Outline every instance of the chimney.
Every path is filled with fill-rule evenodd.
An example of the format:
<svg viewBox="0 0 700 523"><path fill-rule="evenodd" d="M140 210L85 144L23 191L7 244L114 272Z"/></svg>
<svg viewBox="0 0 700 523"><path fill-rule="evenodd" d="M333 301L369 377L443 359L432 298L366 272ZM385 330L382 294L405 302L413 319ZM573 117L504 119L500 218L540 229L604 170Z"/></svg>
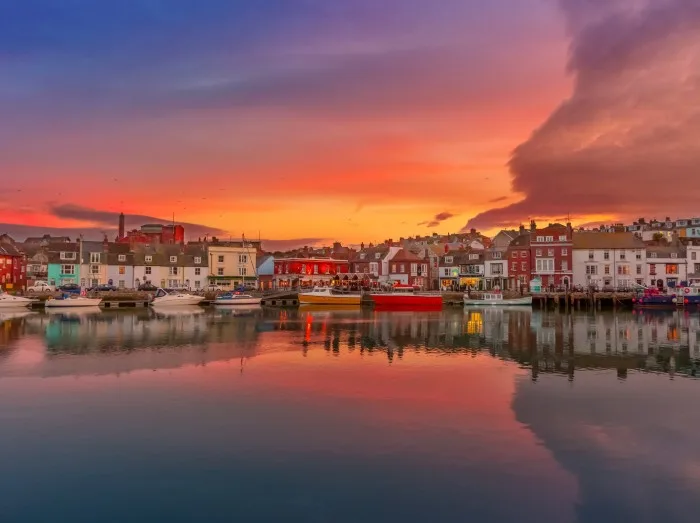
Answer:
<svg viewBox="0 0 700 523"><path fill-rule="evenodd" d="M519 229L519 234L521 234L521 235L525 233L525 228L523 224L520 224Z"/></svg>
<svg viewBox="0 0 700 523"><path fill-rule="evenodd" d="M571 222L567 222L566 225L567 230L567 234L571 237L573 231L572 227Z"/></svg>
<svg viewBox="0 0 700 523"><path fill-rule="evenodd" d="M361 250L364 250L365 246L364 247L364 242L362 242L360 246Z"/></svg>
<svg viewBox="0 0 700 523"><path fill-rule="evenodd" d="M119 217L118 234L118 239L121 240L125 235L125 217L123 213L124 212L122 212Z"/></svg>
<svg viewBox="0 0 700 523"><path fill-rule="evenodd" d="M470 232L472 235L476 234L476 230L475 228L471 228L470 231Z"/></svg>
<svg viewBox="0 0 700 523"><path fill-rule="evenodd" d="M109 242L107 237L105 234L103 241L103 250L106 254L108 252L109 246Z"/></svg>
<svg viewBox="0 0 700 523"><path fill-rule="evenodd" d="M536 224L535 220L531 220L530 225L530 229L531 233L535 233L536 229Z"/></svg>

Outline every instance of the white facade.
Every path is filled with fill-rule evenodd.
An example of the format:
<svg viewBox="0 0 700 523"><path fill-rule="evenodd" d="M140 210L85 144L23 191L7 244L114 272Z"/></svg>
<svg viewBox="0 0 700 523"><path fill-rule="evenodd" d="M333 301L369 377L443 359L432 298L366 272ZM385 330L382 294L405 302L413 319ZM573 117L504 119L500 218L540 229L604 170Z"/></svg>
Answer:
<svg viewBox="0 0 700 523"><path fill-rule="evenodd" d="M595 286L602 289L603 287L624 288L646 284L646 256L645 249L608 249L604 248L584 249L574 248L572 252L573 276L573 285L585 287Z"/></svg>
<svg viewBox="0 0 700 523"><path fill-rule="evenodd" d="M700 284L700 246L688 246L686 259L687 265L687 273L688 280L690 284Z"/></svg>
<svg viewBox="0 0 700 523"><path fill-rule="evenodd" d="M381 260L382 271L379 277L378 281L383 282L388 282L393 281L393 278L389 271L389 266L390 262L394 257L401 249L401 247L392 246Z"/></svg>
<svg viewBox="0 0 700 523"><path fill-rule="evenodd" d="M486 287L489 289L497 285L502 288L506 286L508 281L508 267L507 252L495 251L497 252L490 252L486 254L486 259L484 263L484 275L486 282Z"/></svg>
<svg viewBox="0 0 700 523"><path fill-rule="evenodd" d="M185 286L193 290L197 290L205 287L208 283L209 270L207 266L197 267L193 267L184 267L184 276Z"/></svg>
<svg viewBox="0 0 700 523"><path fill-rule="evenodd" d="M650 286L655 286L661 288L667 288L679 285L683 281L687 281L687 274L688 260L685 252L678 250L678 252L671 252L671 249L650 247L648 251L646 267L646 279L645 283Z"/></svg>

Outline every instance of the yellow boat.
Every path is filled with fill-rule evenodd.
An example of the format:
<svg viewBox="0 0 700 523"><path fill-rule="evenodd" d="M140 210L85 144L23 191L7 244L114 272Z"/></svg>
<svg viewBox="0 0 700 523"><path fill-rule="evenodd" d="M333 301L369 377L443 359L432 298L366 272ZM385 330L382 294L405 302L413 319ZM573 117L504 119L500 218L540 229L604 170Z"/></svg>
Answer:
<svg viewBox="0 0 700 523"><path fill-rule="evenodd" d="M329 305L360 305L361 301L361 294L357 293L346 293L332 290L331 288L326 287L324 288L315 288L311 291L307 292L301 292L298 296L300 304Z"/></svg>

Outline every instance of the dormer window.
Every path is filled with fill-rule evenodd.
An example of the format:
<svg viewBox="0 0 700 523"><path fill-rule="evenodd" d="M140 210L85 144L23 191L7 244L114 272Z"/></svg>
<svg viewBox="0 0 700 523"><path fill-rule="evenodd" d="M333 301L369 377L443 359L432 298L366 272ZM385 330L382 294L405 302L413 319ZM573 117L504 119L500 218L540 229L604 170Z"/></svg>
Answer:
<svg viewBox="0 0 700 523"><path fill-rule="evenodd" d="M375 253L375 259L380 259L381 257L381 253Z"/></svg>
<svg viewBox="0 0 700 523"><path fill-rule="evenodd" d="M671 253L670 257L672 258L676 258L678 257L677 253Z"/></svg>
<svg viewBox="0 0 700 523"><path fill-rule="evenodd" d="M194 257L194 263L199 264L201 264L202 260L202 258L200 257Z"/></svg>
<svg viewBox="0 0 700 523"><path fill-rule="evenodd" d="M118 261L121 262L125 262L126 260L126 256L125 254L122 254L118 255Z"/></svg>
<svg viewBox="0 0 700 523"><path fill-rule="evenodd" d="M75 260L76 258L76 253L74 252L60 252L60 259L63 260Z"/></svg>
<svg viewBox="0 0 700 523"><path fill-rule="evenodd" d="M537 242L544 242L545 240L544 241L544 236L537 236L536 239Z"/></svg>
<svg viewBox="0 0 700 523"><path fill-rule="evenodd" d="M170 263L176 263L177 261L177 256L170 256Z"/></svg>
<svg viewBox="0 0 700 523"><path fill-rule="evenodd" d="M453 257L451 256L446 256L444 259L446 264L452 264L453 262Z"/></svg>
<svg viewBox="0 0 700 523"><path fill-rule="evenodd" d="M360 253L360 259L363 260L366 258L366 253Z"/></svg>
<svg viewBox="0 0 700 523"><path fill-rule="evenodd" d="M152 261L152 256L148 255L146 256L145 257L145 262L147 263L151 263Z"/></svg>

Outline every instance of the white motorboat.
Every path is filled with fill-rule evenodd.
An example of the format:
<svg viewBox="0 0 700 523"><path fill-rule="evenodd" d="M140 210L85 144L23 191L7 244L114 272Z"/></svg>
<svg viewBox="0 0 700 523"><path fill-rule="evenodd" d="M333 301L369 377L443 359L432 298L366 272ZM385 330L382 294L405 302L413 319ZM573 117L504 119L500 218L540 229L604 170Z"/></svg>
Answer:
<svg viewBox="0 0 700 523"><path fill-rule="evenodd" d="M33 301L32 299L8 294L0 290L0 308L4 309L9 308L16 309L25 307L30 306Z"/></svg>
<svg viewBox="0 0 700 523"><path fill-rule="evenodd" d="M151 303L152 306L157 307L188 306L197 305L204 300L204 297L175 291L168 292L161 288L159 288L156 293L154 298Z"/></svg>
<svg viewBox="0 0 700 523"><path fill-rule="evenodd" d="M243 294L239 292L227 292L227 293L217 296L214 301L214 305L247 305L245 306L258 305L261 303L261 298L253 296L249 294Z"/></svg>
<svg viewBox="0 0 700 523"><path fill-rule="evenodd" d="M500 291L491 291L483 294L483 298L478 299L470 298L465 294L463 298L464 305L469 306L531 306L532 302L532 296L506 299Z"/></svg>
<svg viewBox="0 0 700 523"><path fill-rule="evenodd" d="M102 300L101 298L89 298L84 296L72 295L64 295L59 298L49 298L45 303L45 308L66 308L89 307L98 307Z"/></svg>

